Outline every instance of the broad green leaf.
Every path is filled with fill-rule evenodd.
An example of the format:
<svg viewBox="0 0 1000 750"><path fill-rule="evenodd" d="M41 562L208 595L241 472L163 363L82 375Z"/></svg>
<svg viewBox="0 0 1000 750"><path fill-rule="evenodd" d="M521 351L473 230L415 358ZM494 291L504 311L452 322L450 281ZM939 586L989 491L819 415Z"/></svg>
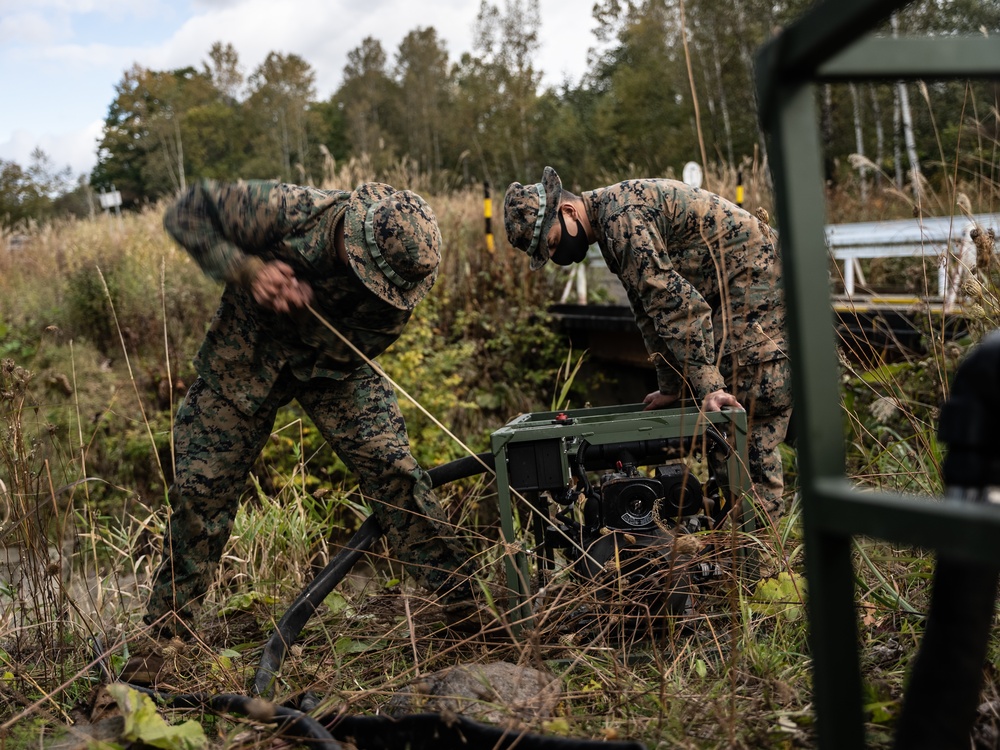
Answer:
<svg viewBox="0 0 1000 750"><path fill-rule="evenodd" d="M794 621L803 617L804 612L801 599L805 596L805 579L783 570L777 577L760 581L750 603L751 609L754 613L772 616L780 616L787 620Z"/></svg>
<svg viewBox="0 0 1000 750"><path fill-rule="evenodd" d="M864 383L873 384L892 382L896 382L900 375L910 368L909 363L897 363L883 365L868 371L861 373L860 378Z"/></svg>
<svg viewBox="0 0 1000 750"><path fill-rule="evenodd" d="M384 644L380 641L367 642L354 640L349 638L341 638L336 641L334 648L336 653L341 655L362 653L382 648Z"/></svg>
<svg viewBox="0 0 1000 750"><path fill-rule="evenodd" d="M867 704L864 708L865 713L870 715L870 721L876 724L885 724L895 721L898 717L898 713L899 705L897 701L883 701Z"/></svg>
<svg viewBox="0 0 1000 750"><path fill-rule="evenodd" d="M558 735L568 735L570 732L570 727L568 722L564 717L559 717L549 721L545 721L542 725L546 732Z"/></svg>
<svg viewBox="0 0 1000 750"><path fill-rule="evenodd" d="M226 672L231 672L233 669L233 665L232 658L224 653L220 653L217 657L211 661L210 670L213 676L218 677L222 676Z"/></svg>
<svg viewBox="0 0 1000 750"><path fill-rule="evenodd" d="M237 612L250 610L255 603L261 603L270 606L276 604L277 600L272 596L267 595L258 591L252 591L244 593L237 594L230 597L227 601L225 605L220 611L219 615L227 615Z"/></svg>
<svg viewBox="0 0 1000 750"><path fill-rule="evenodd" d="M148 745L165 750L199 750L206 747L208 742L201 725L193 719L178 725L170 725L158 714L153 700L148 696L124 684L107 685L108 692L116 702L123 715L124 722L123 739Z"/></svg>
<svg viewBox="0 0 1000 750"><path fill-rule="evenodd" d="M338 614L348 609L350 605L342 593L334 590L324 599L324 603L329 609L331 613Z"/></svg>
<svg viewBox="0 0 1000 750"><path fill-rule="evenodd" d="M695 667L695 671L699 678L704 679L707 675L707 666L704 660L700 659L696 659L694 667Z"/></svg>

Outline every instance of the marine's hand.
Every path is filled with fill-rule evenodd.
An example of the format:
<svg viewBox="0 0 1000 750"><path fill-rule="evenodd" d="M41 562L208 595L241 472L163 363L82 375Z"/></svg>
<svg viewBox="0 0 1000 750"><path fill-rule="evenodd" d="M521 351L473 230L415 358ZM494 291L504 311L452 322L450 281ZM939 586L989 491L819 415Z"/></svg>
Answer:
<svg viewBox="0 0 1000 750"><path fill-rule="evenodd" d="M289 265L281 261L272 261L263 265L252 281L251 290L258 304L279 313L287 313L293 308L304 307L312 301L312 289L308 283L298 279Z"/></svg>
<svg viewBox="0 0 1000 750"><path fill-rule="evenodd" d="M643 411L653 410L667 407L678 400L678 395L674 394L663 394L660 390L646 395L642 402L647 405Z"/></svg>
<svg viewBox="0 0 1000 750"><path fill-rule="evenodd" d="M703 411L708 412L719 411L724 408L728 407L736 409L743 410L743 407L735 397L721 389L708 394L703 401Z"/></svg>

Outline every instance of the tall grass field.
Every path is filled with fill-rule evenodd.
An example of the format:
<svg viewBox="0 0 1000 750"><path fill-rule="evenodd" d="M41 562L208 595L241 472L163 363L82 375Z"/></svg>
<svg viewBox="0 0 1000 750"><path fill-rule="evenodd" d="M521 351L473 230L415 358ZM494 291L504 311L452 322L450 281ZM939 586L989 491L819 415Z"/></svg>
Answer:
<svg viewBox="0 0 1000 750"><path fill-rule="evenodd" d="M173 471L172 418L194 375L191 362L222 293L165 234L159 204L133 214L6 230L0 235L0 747L17 750L60 742L62 747L95 746L80 727L112 727L103 748L149 741L149 735L124 736L112 717L136 715L103 688L147 637L141 618L169 513L167 494ZM466 638L436 628L442 618L431 596L411 583L392 551L377 543L319 608L285 658L273 700L298 704L312 695L311 714L375 714L407 694L411 712L438 709L442 697L419 691L431 676L448 667L505 663L545 672L552 684L515 699L485 684L475 697L454 698L450 708L507 728L555 736L643 742L648 748L797 748L814 746L803 553L794 448L785 451L787 513L750 534L729 528L704 533L692 552L724 572L698 592L693 608L652 632L625 624L612 607L585 627L573 628L575 612L601 606L592 590L572 575L556 572L532 601L536 618L518 637ZM596 385L613 390L617 373L570 346L546 312L568 281L560 268L530 274L524 257L508 245L499 226L492 251L483 237L483 200L479 189L428 197L440 220L444 262L438 282L400 339L379 361L398 387L415 456L427 469L490 448L489 434L520 414L586 406ZM197 639L167 647L166 689L182 693L248 694L264 643L289 604L342 547L371 511L351 475L295 404L285 407L252 476L218 574L197 620ZM943 447L936 439L936 417L963 354L1000 321L995 248L984 231L962 289L967 336L947 340L929 318L920 355L840 359L844 429L850 475L857 486L940 496ZM857 538L853 551L869 746L889 747L908 673L923 631L934 559L925 551ZM489 471L443 486L438 494L457 533L468 542L484 575L478 582L502 622L508 622L504 560L511 552L499 529L498 489ZM851 185L830 193L830 216L845 221L996 210L997 185L983 180L930 189L920 205L887 181L876 182L866 202ZM274 725L261 717L151 706L164 726L160 748L272 745ZM1000 744L997 644L992 641L985 669L986 683L973 743L982 748ZM868 280L936 275L935 264L895 260L866 266ZM324 187L346 189L374 176L362 160L330 171ZM746 205L773 213L766 178L747 164ZM405 163L379 180L421 192L430 189ZM713 191L732 196L737 172L711 174ZM750 578L733 561L749 552L759 564ZM623 405L646 395L619 388ZM527 524L524 507L517 503L515 522Z"/></svg>

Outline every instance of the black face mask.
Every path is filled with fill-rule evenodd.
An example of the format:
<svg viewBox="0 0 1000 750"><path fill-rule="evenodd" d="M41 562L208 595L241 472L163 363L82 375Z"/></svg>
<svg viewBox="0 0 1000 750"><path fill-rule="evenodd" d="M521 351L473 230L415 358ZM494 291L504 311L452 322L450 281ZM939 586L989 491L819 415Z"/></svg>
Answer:
<svg viewBox="0 0 1000 750"><path fill-rule="evenodd" d="M577 226L577 233L574 237L568 234L563 212L559 211L558 216L562 231L561 237L555 251L551 256L552 261L561 266L567 266L581 261L585 258L589 248L589 244L582 224L579 219L575 219Z"/></svg>

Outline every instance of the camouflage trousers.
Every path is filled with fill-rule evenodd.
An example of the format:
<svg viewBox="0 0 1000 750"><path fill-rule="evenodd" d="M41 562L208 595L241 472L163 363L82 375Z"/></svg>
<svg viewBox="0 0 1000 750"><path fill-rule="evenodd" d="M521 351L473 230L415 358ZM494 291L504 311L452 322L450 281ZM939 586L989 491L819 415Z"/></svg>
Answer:
<svg viewBox="0 0 1000 750"><path fill-rule="evenodd" d="M788 360L784 358L745 366L739 369L729 379L730 389L747 411L748 427L747 446L749 467L748 473L753 483L759 506L773 518L777 518L783 508L783 470L779 444L785 440L792 411L792 395Z"/></svg>
<svg viewBox="0 0 1000 750"><path fill-rule="evenodd" d="M393 389L366 364L341 381L321 378L300 382L286 368L267 400L256 413L248 416L198 378L190 388L175 417L174 436L176 459L175 480L169 492L171 512L163 547L163 559L155 576L145 619L149 625L172 613L183 619L191 619L214 577L252 467L270 435L278 409L294 399L298 401L335 452L358 479L360 491L369 502L389 544L418 583L430 589L448 588L457 581L452 576L468 558L431 489L430 478L411 455L405 424Z"/></svg>

